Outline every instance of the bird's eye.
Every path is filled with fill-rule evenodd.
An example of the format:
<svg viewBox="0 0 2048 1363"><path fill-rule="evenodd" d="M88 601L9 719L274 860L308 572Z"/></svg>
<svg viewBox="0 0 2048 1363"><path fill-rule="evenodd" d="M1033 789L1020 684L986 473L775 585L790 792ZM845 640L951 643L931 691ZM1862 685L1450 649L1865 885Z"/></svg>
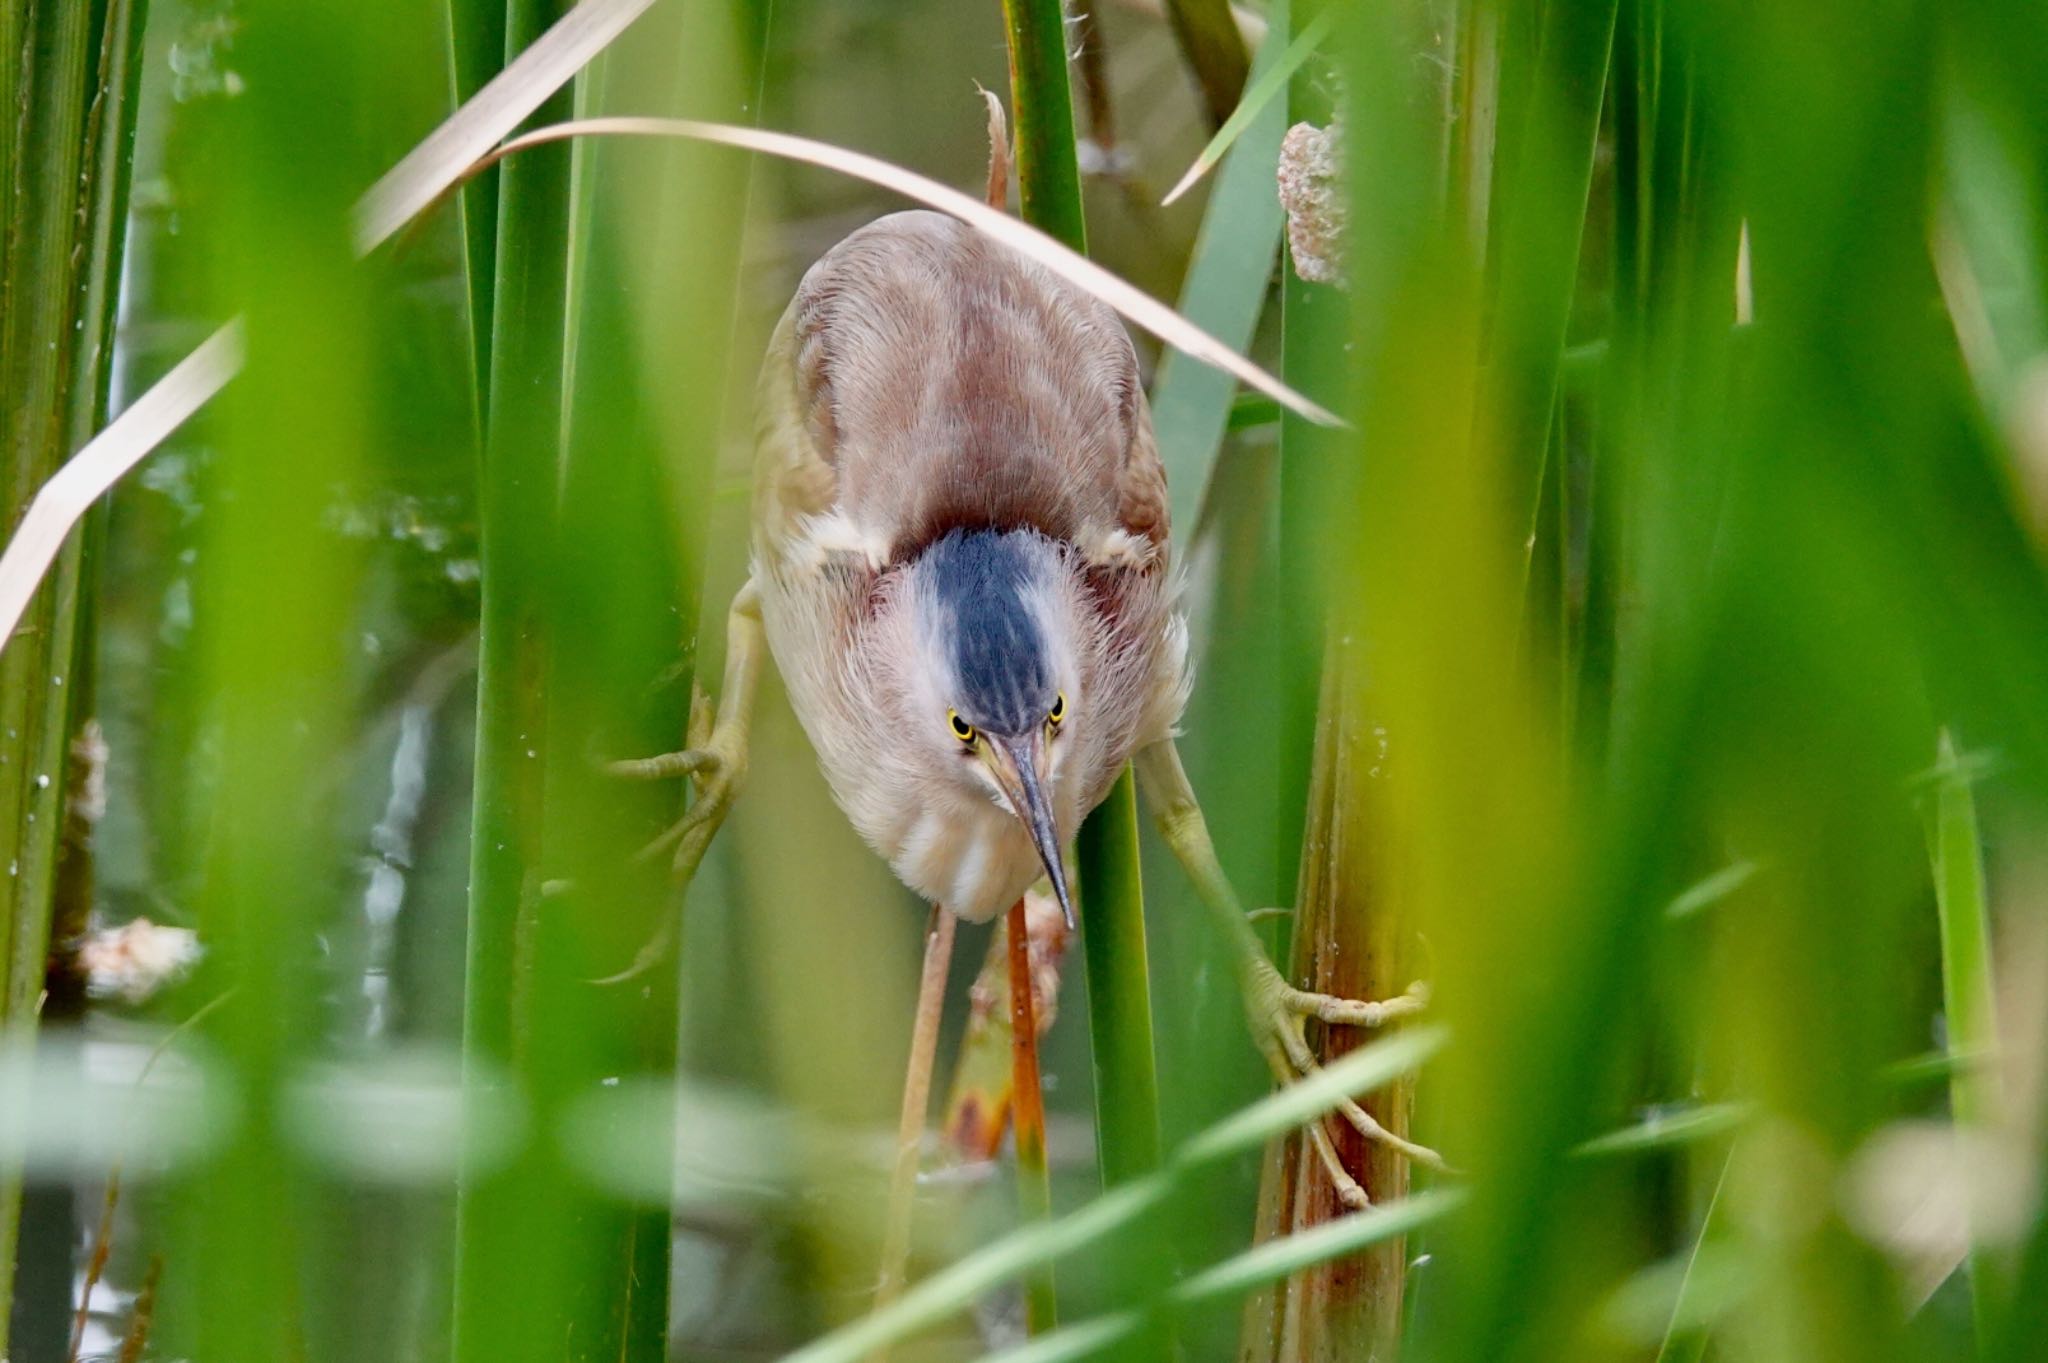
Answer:
<svg viewBox="0 0 2048 1363"><path fill-rule="evenodd" d="M1062 723L1066 712L1066 702L1063 692L1058 692L1047 715L1047 720L1050 725L1056 727Z"/></svg>
<svg viewBox="0 0 2048 1363"><path fill-rule="evenodd" d="M957 711L948 709L948 723L953 735L963 743L972 745L977 735L974 727L958 715Z"/></svg>

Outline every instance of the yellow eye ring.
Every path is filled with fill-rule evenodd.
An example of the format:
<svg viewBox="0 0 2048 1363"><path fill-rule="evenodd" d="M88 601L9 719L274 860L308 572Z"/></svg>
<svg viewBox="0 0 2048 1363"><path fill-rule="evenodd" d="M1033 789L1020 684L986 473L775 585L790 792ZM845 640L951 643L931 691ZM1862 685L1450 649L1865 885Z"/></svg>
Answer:
<svg viewBox="0 0 2048 1363"><path fill-rule="evenodd" d="M1050 725L1057 727L1062 723L1066 712L1066 703L1064 693L1059 691L1056 695L1051 708L1047 715L1047 720Z"/></svg>
<svg viewBox="0 0 2048 1363"><path fill-rule="evenodd" d="M960 717L956 710L948 709L948 723L953 735L963 743L972 744L976 737L976 729Z"/></svg>

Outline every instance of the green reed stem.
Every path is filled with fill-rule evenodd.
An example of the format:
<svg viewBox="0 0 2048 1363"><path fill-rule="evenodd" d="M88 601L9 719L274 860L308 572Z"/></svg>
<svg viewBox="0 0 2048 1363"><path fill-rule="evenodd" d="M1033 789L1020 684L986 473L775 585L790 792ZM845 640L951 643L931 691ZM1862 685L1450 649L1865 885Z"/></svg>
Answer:
<svg viewBox="0 0 2048 1363"><path fill-rule="evenodd" d="M1087 239L1066 48L1065 11L1061 0L1002 0L1007 40L1022 217L1078 252L1086 253Z"/></svg>
<svg viewBox="0 0 2048 1363"><path fill-rule="evenodd" d="M614 1076L671 1074L679 1040L683 894L667 859L638 854L681 814L684 782L626 782L605 773L591 756L631 757L675 749L685 729L693 676L716 688L700 648L688 669L677 669L679 604L701 600L705 517L732 384L727 380L750 162L697 148L611 141L577 147L568 303L566 440L555 556L549 576L551 648L545 864L551 891L540 942L560 968L554 1085L587 1098ZM588 70L579 86L579 113L649 112L745 121L758 109L769 5L724 1L659 8ZM626 1200L574 1191L580 1264L564 1287L580 1334L606 1359L651 1363L667 1358L673 1229L670 1197ZM655 400L644 386L647 372L675 375ZM656 1151L674 1149L673 1128L647 1134ZM703 621L683 620L720 632L723 603Z"/></svg>
<svg viewBox="0 0 2048 1363"><path fill-rule="evenodd" d="M571 151L550 145L500 166L484 451L479 498L482 605L463 1047L466 1081L477 1088L507 1070L543 1122L553 1117L556 1034L549 1015L560 994L552 985L559 963L540 959L542 845L546 792L550 655L548 570L555 547L556 487L561 456ZM549 1142L531 1140L508 1167L490 1176L465 1168L457 1198L452 1358L458 1363L497 1363L552 1356L564 1329L563 1242L574 1214ZM567 10L562 0L512 0L506 9L505 48L508 61ZM535 123L569 116L571 97L561 90L536 112Z"/></svg>
<svg viewBox="0 0 2048 1363"><path fill-rule="evenodd" d="M1157 1165L1160 1137L1149 984L1145 969L1143 899L1138 864L1132 779L1127 769L1105 806L1085 823L1078 839L1097 1094L1115 1095L1097 1109L1099 1154L1105 1182L1113 1184ZM1059 0L1004 0L1023 217L1076 250L1086 251L1087 238L1065 48L1064 9ZM1052 1298L1051 1266L1036 1268L1027 1296ZM1049 1206L1049 1193L1026 1193L1026 1205ZM1020 1178L1043 1179L1043 1174L1020 1170Z"/></svg>
<svg viewBox="0 0 2048 1363"><path fill-rule="evenodd" d="M1003 0L1022 217L1077 251L1086 252L1087 239L1066 48L1065 13L1061 0ZM1020 1213L1029 1221L1043 1221L1051 1210L1051 1192L1041 1134L1037 1143L1028 1139L1022 1118L1027 1102L1042 1112L1041 1097L1015 1093ZM1057 1294L1050 1263L1035 1266L1026 1276L1027 1328L1033 1335L1045 1332L1057 1324ZM1093 818L1080 834L1085 848L1095 827ZM1097 1069L1099 1077L1103 1060L1098 1036ZM1088 887L1083 875L1084 901Z"/></svg>
<svg viewBox="0 0 2048 1363"><path fill-rule="evenodd" d="M293 0L253 7L235 50L248 92L234 104L208 189L218 197L214 315L244 309L249 355L241 377L210 414L204 533L193 595L199 694L208 700L205 802L203 869L195 890L198 928L206 947L201 996L232 993L232 1002L207 1020L206 1038L239 1102L220 1142L171 1199L187 1232L168 1257L163 1354L225 1363L270 1363L306 1354L308 1274L320 1233L300 1211L316 1195L314 1178L285 1128L288 1087L322 1039L318 942L338 917L343 885L333 867L334 773L345 765L360 669L351 667L363 546L332 525L335 490L357 485L373 435L371 301L354 263L346 212L362 184L346 158L307 154L343 142L388 66L387 31L364 24L348 0Z"/></svg>
<svg viewBox="0 0 2048 1363"><path fill-rule="evenodd" d="M1279 902L1293 902L1307 814L1333 548L1337 543L1339 509L1353 505L1356 476L1348 444L1333 431L1283 410L1280 423L1279 648L1279 797L1275 812ZM1341 411L1347 379L1346 336L1351 311L1343 291L1302 279L1292 263L1291 249L1283 251L1279 292L1282 365L1288 384ZM1285 123L1327 124L1332 115L1305 70L1298 68L1289 84ZM1321 20L1324 6L1300 3L1273 6L1270 21L1291 35L1307 33ZM1284 952L1286 942L1268 942Z"/></svg>
<svg viewBox="0 0 2048 1363"><path fill-rule="evenodd" d="M0 23L0 152L0 391L8 395L0 410L0 525L15 526L35 490L105 417L113 307L119 276L135 110L136 44L143 22L144 0L115 0L104 7L46 3L11 5ZM83 534L73 534L48 584L0 658L0 838L9 873L0 883L0 1046L32 1032L42 994L53 907L61 878L69 748L83 682L72 665L87 652L89 558ZM12 1305L21 1171L0 1159L0 1351Z"/></svg>
<svg viewBox="0 0 2048 1363"><path fill-rule="evenodd" d="M1532 523L1540 505L1543 470L1557 441L1553 419L1578 268L1616 23L1617 0L1597 0L1592 4L1552 6L1544 11L1527 107L1503 111L1520 135L1509 138L1495 172L1501 206L1498 229L1489 235L1497 250L1489 264L1498 298L1497 332L1491 346L1498 404L1491 416L1529 448L1528 506Z"/></svg>
<svg viewBox="0 0 2048 1363"><path fill-rule="evenodd" d="M1095 1049L1096 1117L1104 1186L1114 1187L1158 1167L1161 1154L1161 1131L1141 875L1137 851L1136 788L1128 768L1084 828L1079 849L1083 894L1082 915L1091 1033Z"/></svg>

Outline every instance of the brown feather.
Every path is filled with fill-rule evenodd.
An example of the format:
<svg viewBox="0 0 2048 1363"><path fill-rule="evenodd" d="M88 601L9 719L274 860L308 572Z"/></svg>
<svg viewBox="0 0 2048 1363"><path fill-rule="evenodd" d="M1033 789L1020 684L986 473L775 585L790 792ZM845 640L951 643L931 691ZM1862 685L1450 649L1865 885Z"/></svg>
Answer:
<svg viewBox="0 0 2048 1363"><path fill-rule="evenodd" d="M753 564L766 633L792 700L842 808L908 884L971 920L1009 906L1038 873L1037 852L1020 822L961 765L959 741L946 729L948 669L910 586L937 569L926 549L952 529L1035 530L1058 566L1034 585L1072 709L1049 781L1057 829L1069 837L1137 747L1168 736L1186 698L1186 636L1170 587L1166 485L1129 338L1111 310L1032 263L939 214L906 211L857 230L809 270L773 336L758 388Z"/></svg>
<svg viewBox="0 0 2048 1363"><path fill-rule="evenodd" d="M811 269L787 316L798 404L815 456L837 474L835 506L895 560L910 556L950 529L964 527L1033 528L1092 549L1118 528L1163 547L1167 531L1164 482L1139 384L1135 353L1119 321L1105 305L949 218L920 211L894 214L852 234Z"/></svg>

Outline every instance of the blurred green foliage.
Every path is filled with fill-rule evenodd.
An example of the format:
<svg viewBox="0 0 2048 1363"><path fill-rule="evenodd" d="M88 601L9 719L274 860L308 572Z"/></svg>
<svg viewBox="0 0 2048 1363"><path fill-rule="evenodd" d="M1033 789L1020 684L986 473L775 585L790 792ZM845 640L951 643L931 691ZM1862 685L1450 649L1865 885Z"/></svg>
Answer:
<svg viewBox="0 0 2048 1363"><path fill-rule="evenodd" d="M2048 583L2048 108L2048 17L2038 5L1655 0L1300 1L1240 18L1265 62L1327 9L1337 22L1290 86L1288 118L1342 122L1343 287L1300 280L1272 204L1278 104L1184 203L1153 207L1211 132L1216 62L1192 71L1164 11L1213 23L1221 6L1104 4L1095 16L1115 134L1060 229L1350 418L1319 432L1150 352L1200 670L1182 744L1225 862L1248 903L1291 901L1320 719L1358 764L1340 831L1370 841L1372 880L1341 900L1411 947L1450 1036L1415 1087L1416 1123L1460 1172L1374 1215L1247 1251L1262 1144L1304 1112L1267 1098L1228 965L1178 868L1145 836L1144 901L1166 1172L1103 1192L1082 970L1045 1051L1055 1218L1022 1231L1001 1170L952 1170L920 1191L916 1356L977 1357L1016 1339L1019 1272L1057 1256L1062 1330L1025 1357L1123 1357L1165 1311L1192 1359L1234 1356L1248 1318L1266 1357L1329 1357L1285 1321L1380 1242L1409 1265L1402 1355L1415 1359L2029 1360L2048 1352ZM90 694L111 753L90 891L94 926L146 918L199 929L204 966L148 1007L101 1002L0 1067L0 1139L25 1140L33 1189L80 1194L57 1221L26 1222L23 1282L82 1274L106 1168L127 1168L84 1355L117 1356L152 1256L163 1260L150 1356L216 1361L508 1359L778 1357L866 1314L922 913L844 826L771 680L746 796L687 897L637 852L674 814L681 792L604 781L598 763L676 746L694 679L716 678L724 607L743 574L755 357L805 265L894 202L824 172L649 142L523 153L364 263L349 257L348 206L555 12L479 1L154 0L139 45L134 173L112 390L118 408L231 314L248 318L248 371L113 495L91 603ZM663 0L547 111L688 113L813 134L973 187L983 168L981 85L1007 88L1000 4ZM68 182L94 151L88 62L64 102L26 103L18 60L109 31L99 4L10 7L2 34L8 339L104 315L116 247L24 191L37 168ZM60 410L63 441L10 442L11 508L94 423L9 339L7 415ZM60 676L51 597L7 652L9 715L47 705ZM40 1299L14 1324L13 1363L57 1363L48 1324L69 1306ZM43 931L49 886L8 899L10 943ZM49 832L55 795L8 804L18 848ZM104 276L83 301L48 272L74 248ZM1283 1310L1240 1317L1242 1295L1285 1274ZM1171 1249L1185 1276L1129 1271Z"/></svg>

